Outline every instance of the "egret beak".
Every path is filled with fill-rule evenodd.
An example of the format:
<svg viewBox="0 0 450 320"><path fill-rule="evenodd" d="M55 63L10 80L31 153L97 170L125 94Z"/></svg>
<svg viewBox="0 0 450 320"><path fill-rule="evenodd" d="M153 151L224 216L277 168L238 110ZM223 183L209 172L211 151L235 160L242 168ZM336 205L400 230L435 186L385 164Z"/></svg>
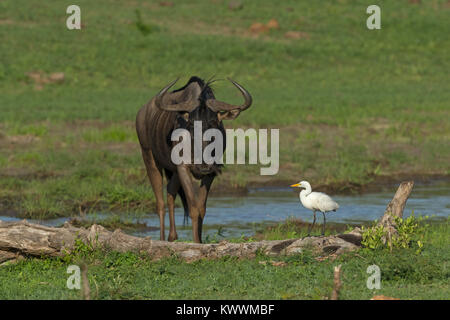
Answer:
<svg viewBox="0 0 450 320"><path fill-rule="evenodd" d="M300 184L296 183L298 184L294 184L289 187L300 187Z"/></svg>

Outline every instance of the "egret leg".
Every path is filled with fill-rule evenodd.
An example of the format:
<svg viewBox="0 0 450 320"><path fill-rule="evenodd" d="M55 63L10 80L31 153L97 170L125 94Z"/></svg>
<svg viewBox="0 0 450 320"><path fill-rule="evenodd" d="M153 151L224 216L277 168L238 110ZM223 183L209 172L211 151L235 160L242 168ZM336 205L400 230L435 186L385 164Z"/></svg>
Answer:
<svg viewBox="0 0 450 320"><path fill-rule="evenodd" d="M308 230L308 235L306 236L310 236L311 231L316 221L316 213L317 212L313 211L313 221L312 226L311 224Z"/></svg>
<svg viewBox="0 0 450 320"><path fill-rule="evenodd" d="M325 212L321 212L323 213L324 224L323 222L322 235L326 234L325 233L325 227L326 221Z"/></svg>

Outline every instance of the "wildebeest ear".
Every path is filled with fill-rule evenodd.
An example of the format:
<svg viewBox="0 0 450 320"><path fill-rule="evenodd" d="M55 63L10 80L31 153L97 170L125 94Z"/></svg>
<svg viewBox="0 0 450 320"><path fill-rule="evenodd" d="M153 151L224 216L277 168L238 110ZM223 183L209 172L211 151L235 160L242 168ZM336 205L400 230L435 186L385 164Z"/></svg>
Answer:
<svg viewBox="0 0 450 320"><path fill-rule="evenodd" d="M238 117L241 111L242 110L234 109L236 110L226 111L228 112L217 113L217 114L219 121L226 120L233 120Z"/></svg>

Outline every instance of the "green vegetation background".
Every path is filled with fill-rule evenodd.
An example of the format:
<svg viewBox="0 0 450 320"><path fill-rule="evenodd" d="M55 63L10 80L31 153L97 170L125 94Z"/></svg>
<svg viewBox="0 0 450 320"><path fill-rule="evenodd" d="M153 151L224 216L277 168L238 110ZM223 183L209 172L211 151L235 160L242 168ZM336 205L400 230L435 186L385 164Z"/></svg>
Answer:
<svg viewBox="0 0 450 320"><path fill-rule="evenodd" d="M336 192L356 189L380 177L398 174L419 175L448 175L450 159L449 111L450 91L449 71L450 41L449 6L447 1L429 0L415 4L408 1L381 1L382 29L373 31L366 28L368 1L244 1L241 10L229 10L228 1L174 1L164 5L157 1L77 1L81 9L82 30L67 30L66 1L48 2L16 0L0 2L0 208L13 210L26 217L48 217L101 209L144 212L153 205L153 196L147 183L134 129L136 111L163 86L180 75L180 86L192 75L224 79L230 77L242 83L254 96L254 105L236 120L226 123L226 127L280 128L280 171L276 177L259 177L259 166L228 166L216 185L228 188L293 181L292 177L308 179L318 185L336 186ZM214 84L217 98L234 103L242 101L237 91L226 80ZM278 21L280 27L261 34L253 34L249 28L254 22L267 23L271 18ZM301 32L301 39L285 38L289 31ZM49 80L52 74L63 72L63 82Z"/></svg>

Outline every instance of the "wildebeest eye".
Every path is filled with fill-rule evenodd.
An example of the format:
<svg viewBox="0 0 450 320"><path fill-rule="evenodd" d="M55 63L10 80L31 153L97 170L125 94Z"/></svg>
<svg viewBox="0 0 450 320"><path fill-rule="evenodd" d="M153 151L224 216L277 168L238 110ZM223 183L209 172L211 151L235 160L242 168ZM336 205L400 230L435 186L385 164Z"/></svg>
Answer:
<svg viewBox="0 0 450 320"><path fill-rule="evenodd" d="M189 113L185 112L186 113L179 113L176 119L177 119L177 121L178 125L182 127L186 127L189 123Z"/></svg>

